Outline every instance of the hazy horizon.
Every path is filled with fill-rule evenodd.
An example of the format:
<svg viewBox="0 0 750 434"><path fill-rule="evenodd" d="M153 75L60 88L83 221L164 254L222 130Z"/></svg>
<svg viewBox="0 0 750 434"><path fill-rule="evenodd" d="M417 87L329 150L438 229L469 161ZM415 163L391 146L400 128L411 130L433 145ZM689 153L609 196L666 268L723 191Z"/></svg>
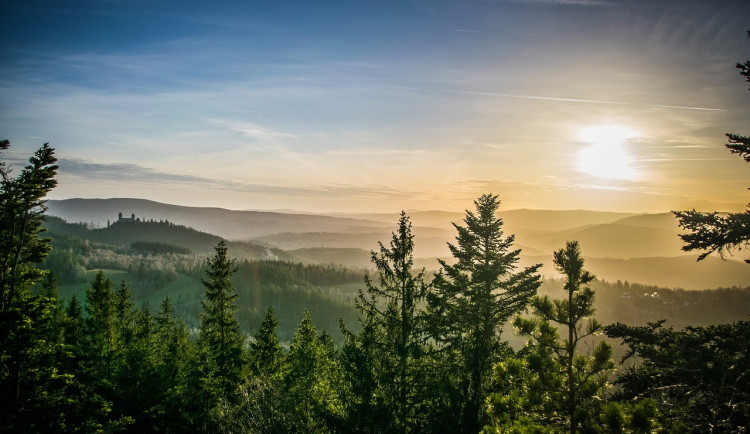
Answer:
<svg viewBox="0 0 750 434"><path fill-rule="evenodd" d="M66 1L3 2L0 92L0 137L12 140L7 160L18 166L44 141L56 148L60 166L59 183L51 199L133 197L180 205L246 210L294 210L300 212L397 212L403 209L463 211L482 193L499 194L503 209L583 210L652 213L683 209L739 211L747 205L747 165L723 147L726 132L749 133L750 93L733 65L749 58L750 3L740 1L542 0L358 2L274 2L270 3L107 1Z"/></svg>

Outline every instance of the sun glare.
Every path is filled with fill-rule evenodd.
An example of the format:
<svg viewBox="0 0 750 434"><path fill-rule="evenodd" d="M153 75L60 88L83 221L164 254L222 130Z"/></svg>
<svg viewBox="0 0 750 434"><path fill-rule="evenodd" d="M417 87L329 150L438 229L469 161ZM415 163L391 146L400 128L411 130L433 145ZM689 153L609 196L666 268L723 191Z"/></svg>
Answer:
<svg viewBox="0 0 750 434"><path fill-rule="evenodd" d="M579 170L590 175L608 179L632 180L637 177L636 171L632 166L634 159L627 151L626 146L628 140L638 136L634 131L626 127L618 125L607 125L590 127L584 130L581 135L581 139L588 144L581 152L579 156Z"/></svg>

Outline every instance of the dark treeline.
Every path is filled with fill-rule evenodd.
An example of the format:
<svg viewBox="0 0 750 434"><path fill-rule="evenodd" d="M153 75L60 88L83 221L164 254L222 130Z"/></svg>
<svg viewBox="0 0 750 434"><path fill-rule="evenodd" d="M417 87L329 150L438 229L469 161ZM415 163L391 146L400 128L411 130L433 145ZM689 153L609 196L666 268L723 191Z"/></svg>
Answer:
<svg viewBox="0 0 750 434"><path fill-rule="evenodd" d="M167 221L159 221L115 222L103 228L95 228L91 225L83 223L68 223L56 216L46 216L44 225L51 233L68 235L87 240L91 243L98 243L115 246L130 247L133 242L143 242L147 246L155 242L186 248L195 252L209 252L221 239L220 237Z"/></svg>
<svg viewBox="0 0 750 434"><path fill-rule="evenodd" d="M192 244L184 239L194 237L202 239L206 234L168 222L133 222L113 224L107 229L92 229L88 225L67 223L57 217L45 216L45 226L52 239L52 250L40 267L54 272L60 285L83 284L92 277L85 271L100 269L125 271L127 283L137 304L149 303L154 309L158 304L151 295L163 290L182 274L193 279L176 293L173 300L180 317L190 329L198 326L201 310L199 287L206 268L206 255L193 253L183 246ZM346 286L362 283L363 270L354 270L332 265L303 264L280 259L246 259L237 263L238 270L233 277L241 302L237 314L242 330L249 333L260 325L266 308L273 305L279 318L278 334L282 340L289 341L304 310L309 310L316 326L337 331L339 317L351 323L357 318L353 303L356 292ZM229 242L226 247L233 255L257 257L265 257L266 247L244 243ZM173 238L175 233L184 236L178 241L184 245L175 245L162 242L136 241L147 237L163 240ZM93 234L108 231L120 231L116 237L109 236L110 244L99 242L103 237ZM335 339L341 343L341 334L336 332ZM126 233L117 228L128 228Z"/></svg>
<svg viewBox="0 0 750 434"><path fill-rule="evenodd" d="M353 308L354 293L340 290L338 285L358 283L362 281L363 271L355 271L332 265L314 265L280 261L270 261L244 260L235 264L236 269L231 278L239 297L237 316L243 331L251 331L260 326L267 308L273 306L279 318L278 335L284 341L289 341L302 314L306 309L311 313L317 326L330 330L337 330L340 317L352 322L356 317L356 312ZM193 309L185 312L187 324L195 325L200 316L201 310L200 304L192 304ZM185 274L200 280L205 274L205 264L198 264L189 270L184 270Z"/></svg>
<svg viewBox="0 0 750 434"><path fill-rule="evenodd" d="M131 248L136 251L153 254L158 254L171 253L188 255L192 253L190 249L187 248L166 243L141 241L136 241L131 243Z"/></svg>

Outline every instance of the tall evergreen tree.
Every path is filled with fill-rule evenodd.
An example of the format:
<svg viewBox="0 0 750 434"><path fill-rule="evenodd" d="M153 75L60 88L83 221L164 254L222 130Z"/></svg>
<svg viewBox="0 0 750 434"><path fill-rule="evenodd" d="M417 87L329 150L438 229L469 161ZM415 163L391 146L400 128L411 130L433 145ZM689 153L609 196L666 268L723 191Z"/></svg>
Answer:
<svg viewBox="0 0 750 434"><path fill-rule="evenodd" d="M45 144L30 158L29 163L16 178L11 176L11 169L4 161L0 162L0 312L8 312L18 302L29 296L31 287L44 273L38 266L48 254L51 248L50 238L41 236L45 230L43 226L43 217L46 210L46 196L57 184L55 177L58 168L54 154L54 149ZM0 151L7 150L11 144L8 140L1 140Z"/></svg>
<svg viewBox="0 0 750 434"><path fill-rule="evenodd" d="M157 365L157 348L155 336L155 322L151 313L146 306L135 313L132 327L128 329L128 344L120 349L117 362L117 368L114 379L116 387L114 406L116 414L132 418L133 422L129 429L133 432L141 432L151 429L155 426L160 415L155 412L159 409L164 398L164 386L159 380Z"/></svg>
<svg viewBox="0 0 750 434"><path fill-rule="evenodd" d="M118 340L116 324L117 317L115 293L113 289L113 282L104 276L104 272L100 270L86 291L86 298L85 309L88 315L85 320L87 343L90 349L88 356L91 371L92 381L96 379L105 382L108 388L112 377L113 365L118 349Z"/></svg>
<svg viewBox="0 0 750 434"><path fill-rule="evenodd" d="M174 432L184 430L185 422L188 418L184 413L183 401L188 372L188 362L194 351L194 344L188 339L188 332L183 322L175 314L175 307L168 294L163 301L155 319L155 351L156 375L159 386L160 397L157 406L153 410L155 418L154 425L158 431L167 432Z"/></svg>
<svg viewBox="0 0 750 434"><path fill-rule="evenodd" d="M476 213L466 210L465 226L454 225L458 233L455 245L449 244L450 251L457 261L452 266L440 259L442 269L433 282L433 289L427 296L432 335L448 351L456 351L460 365L456 374L462 379L464 391L461 429L465 432L476 432L482 427L484 415L482 409L493 366L501 352L501 327L515 314L522 310L541 284L540 277L537 273L540 264L515 272L521 250L510 250L514 240L513 234L505 238L502 228L504 222L496 215L500 202L496 195L484 194L475 201Z"/></svg>
<svg viewBox="0 0 750 434"><path fill-rule="evenodd" d="M341 390L340 367L336 360L332 340L318 337L316 328L312 323L309 312L305 310L303 318L295 331L289 353L285 360L284 382L286 386L287 405L294 410L298 423L297 431L310 433L331 431L343 417L343 404L341 400Z"/></svg>
<svg viewBox="0 0 750 434"><path fill-rule="evenodd" d="M133 338L135 323L138 314L134 308L135 304L133 301L132 292L126 282L122 281L114 295L115 313L114 325L119 345L123 347L129 346Z"/></svg>
<svg viewBox="0 0 750 434"><path fill-rule="evenodd" d="M272 307L268 307L265 313L264 318L259 329L255 335L254 340L250 346L250 357L253 370L256 375L263 375L273 377L279 373L282 359L282 352L276 332L279 322L274 310Z"/></svg>
<svg viewBox="0 0 750 434"><path fill-rule="evenodd" d="M574 241L566 243L565 248L555 251L553 259L556 268L564 277L564 288L567 298L554 300L546 296L531 298L530 305L536 317L530 318L517 317L514 324L522 335L530 336L530 346L523 361L501 365L503 381L512 384L512 394L502 390L494 400L495 404L494 419L507 420L510 413L520 414L530 419L519 418L510 422L526 422L531 421L549 429L565 426L568 432L572 434L587 426L594 429L601 409L602 395L608 374L614 367L611 348L605 341L599 341L589 355L580 353L579 347L585 340L602 331L602 326L593 316L594 292L586 285L594 280L594 276L583 268L584 263L578 243ZM562 340L558 333L558 326L567 334ZM508 405L507 396L513 396L517 401ZM515 406L515 412L506 411Z"/></svg>
<svg viewBox="0 0 750 434"><path fill-rule="evenodd" d="M420 370L423 366L419 361L426 355L424 315L419 306L424 301L427 285L424 280L424 270L416 271L413 267L414 238L409 219L402 211L397 230L393 235L388 247L380 243L379 252L372 251L372 261L377 269L378 277L376 282L365 276L365 292L360 291L357 302L362 328L358 349L370 353L365 356L375 359L363 362L374 371L366 374L375 381L374 387L358 389L371 396L359 396L358 403L362 405L377 405L383 407L378 421L372 419L369 423L378 423L382 429L397 432L412 432L420 425L418 420L426 415L420 408L422 400L418 392L418 383L424 378ZM360 408L361 414L373 414L373 409ZM372 402L373 393L380 397L381 402Z"/></svg>
<svg viewBox="0 0 750 434"><path fill-rule="evenodd" d="M202 302L203 312L200 317L199 336L199 345L207 378L207 382L211 384L209 392L215 398L229 398L240 382L244 371L243 338L236 316L238 308L236 301L238 296L231 281L232 274L236 271L234 259L228 259L226 243L222 240L215 248L215 256L207 261L208 268L206 272L208 279L203 279L204 295Z"/></svg>
<svg viewBox="0 0 750 434"><path fill-rule="evenodd" d="M348 330L344 324L343 320L340 320L340 328L345 337L345 342L341 350L342 369L348 386L348 395L345 402L346 406L347 424L352 432L375 433L382 431L381 426L390 426L389 422L392 418L387 413L381 399L377 398L376 392L378 385L376 374L378 361L376 345L376 333L379 333L374 324L367 321L362 321L362 329L359 334L355 334Z"/></svg>
<svg viewBox="0 0 750 434"><path fill-rule="evenodd" d="M46 273L39 267L51 249L49 237L43 237L43 223L47 193L57 185L55 178L57 168L54 150L45 143L29 160L29 164L14 178L10 166L0 159L0 431L53 430L64 425L65 416L62 410L69 378L60 369L58 357L62 348L60 302L54 293L33 294L32 289ZM0 155L11 146L9 140L0 140Z"/></svg>

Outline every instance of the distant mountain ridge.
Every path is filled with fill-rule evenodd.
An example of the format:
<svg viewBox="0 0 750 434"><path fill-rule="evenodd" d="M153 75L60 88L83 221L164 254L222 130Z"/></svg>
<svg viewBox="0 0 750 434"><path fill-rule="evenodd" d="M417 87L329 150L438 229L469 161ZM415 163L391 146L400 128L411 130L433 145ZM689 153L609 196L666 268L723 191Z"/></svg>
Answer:
<svg viewBox="0 0 750 434"><path fill-rule="evenodd" d="M671 213L649 214L617 213L578 210L562 211L520 209L500 212L506 235L515 235L514 248L521 248L521 263L544 262L543 275L556 275L550 260L553 251L562 247L567 240L578 240L592 270L599 278L610 281L623 280L645 284L692 289L703 289L722 286L750 286L750 266L735 260L724 261L711 257L700 263L695 262L696 253L683 252L677 221ZM49 201L49 214L61 217L70 222L103 222L116 220L118 213L128 216L132 213L143 219L165 220L229 239L254 241L254 244L236 243L235 247L241 256L275 258L321 264L333 263L352 267L369 267L369 251L378 249L378 242L389 243L398 220L398 213L369 213L324 215L254 211L235 211L217 208L200 208L170 205L139 199L70 199L59 201ZM435 258L451 259L447 244L455 242L456 231L451 222L462 223L465 214L445 211L409 211L415 237L415 263L434 271L439 267Z"/></svg>
<svg viewBox="0 0 750 434"><path fill-rule="evenodd" d="M120 212L128 216L135 213L136 218L160 220L164 219L229 239L245 240L281 232L331 232L334 228L336 232L351 232L374 228L379 229L387 227L385 223L360 219L306 214L289 214L274 212L250 211L239 211L210 207L191 207L167 204L143 199L122 198L110 199L69 199L48 201L49 214L62 218L69 222L91 222L105 227L107 221L115 221Z"/></svg>
<svg viewBox="0 0 750 434"><path fill-rule="evenodd" d="M501 211L497 214L502 218L506 226L511 227L515 230L522 229L541 229L553 231L567 230L587 225L611 223L624 218L640 216L642 214L594 211L584 210L547 210L515 209L513 210ZM434 210L428 211L406 211L414 226L445 227L452 229L451 223L462 223L466 213L462 213ZM359 218L383 222L397 222L399 213L333 213L334 216Z"/></svg>

